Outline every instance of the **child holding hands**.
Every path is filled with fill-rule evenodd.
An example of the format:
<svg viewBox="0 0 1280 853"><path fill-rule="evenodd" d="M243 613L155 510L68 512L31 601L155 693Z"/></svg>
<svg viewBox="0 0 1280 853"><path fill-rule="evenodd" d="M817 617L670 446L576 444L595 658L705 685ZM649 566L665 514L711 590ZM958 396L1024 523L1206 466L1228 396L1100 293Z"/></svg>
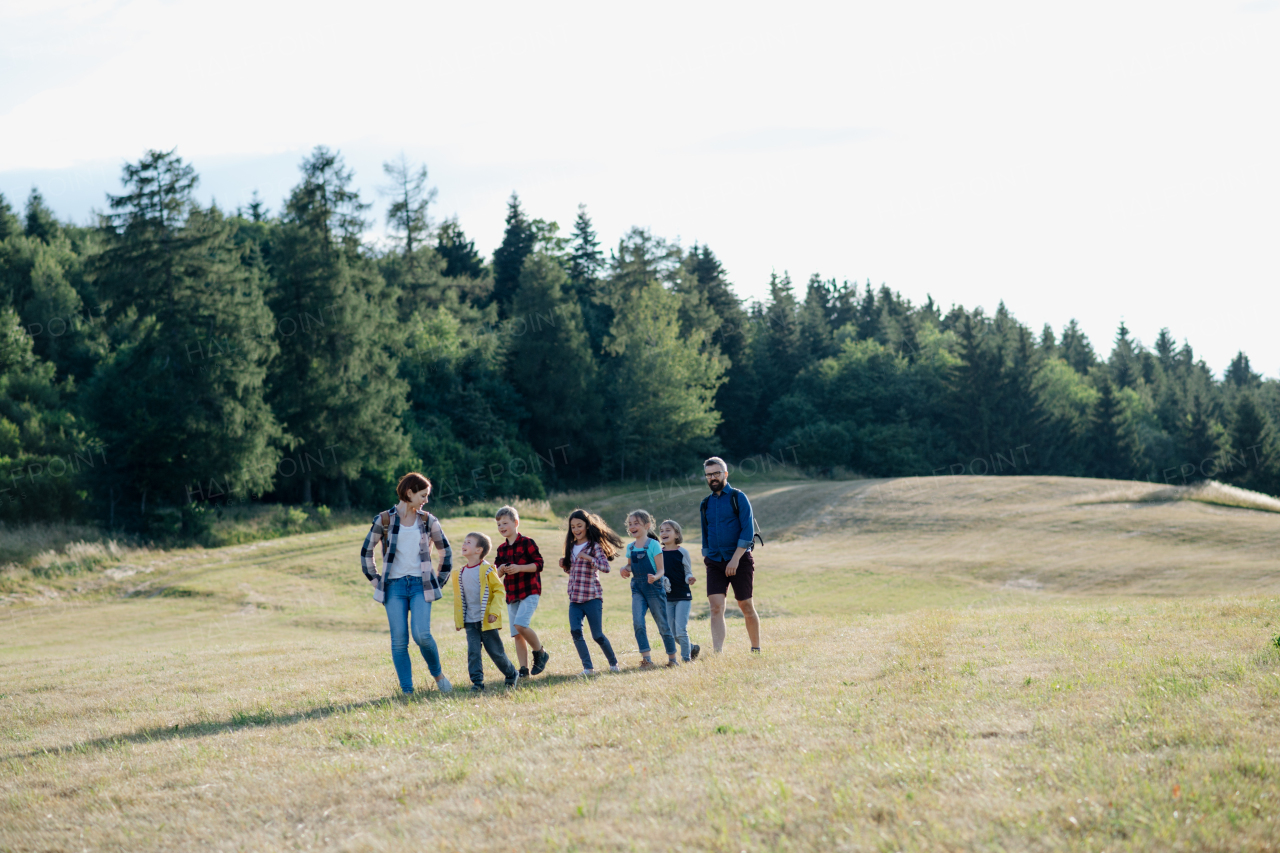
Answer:
<svg viewBox="0 0 1280 853"><path fill-rule="evenodd" d="M659 539L662 544L662 555L665 578L668 584L667 592L666 611L669 627L681 650L682 661L687 662L697 658L701 647L690 644L687 627L692 601L692 592L690 586L697 580L692 570L690 554L682 545L683 540L682 529L678 522L669 519L663 521L659 527Z"/></svg>
<svg viewBox="0 0 1280 853"><path fill-rule="evenodd" d="M484 691L484 678L481 654L482 647L505 678L507 688L515 688L520 675L506 656L501 637L501 603L504 598L504 588L499 574L492 564L483 559L491 547L491 540L484 533L467 534L460 549L466 565L451 577L453 592L456 630L466 630L468 647L468 667L474 693Z"/></svg>
<svg viewBox="0 0 1280 853"><path fill-rule="evenodd" d="M521 677L540 674L545 668L550 656L531 627L531 620L539 604L541 593L541 577L544 561L535 541L519 532L520 521L517 510L511 506L504 506L497 510L495 518L498 529L505 541L497 547L496 567L505 584L508 614L520 667L519 673ZM529 648L533 649L533 666L531 674L528 666Z"/></svg>
<svg viewBox="0 0 1280 853"><path fill-rule="evenodd" d="M568 574L569 618L572 637L584 668L581 675L590 676L595 674L589 650L581 630L582 622L585 616L593 638L604 653L613 672L620 671L612 646L603 632L603 592L597 573L610 571L609 563L624 543L599 516L582 509L576 509L569 515L564 554L559 565Z"/></svg>
<svg viewBox="0 0 1280 853"><path fill-rule="evenodd" d="M652 661L645 620L646 611L652 614L669 658L667 667L678 666L674 639L667 620L667 598L663 581L664 567L660 544L652 536L654 522L652 517L646 510L635 510L627 516L627 529L636 540L626 546L627 563L620 572L622 576L631 578L633 628L642 658L640 669L652 669L655 665Z"/></svg>

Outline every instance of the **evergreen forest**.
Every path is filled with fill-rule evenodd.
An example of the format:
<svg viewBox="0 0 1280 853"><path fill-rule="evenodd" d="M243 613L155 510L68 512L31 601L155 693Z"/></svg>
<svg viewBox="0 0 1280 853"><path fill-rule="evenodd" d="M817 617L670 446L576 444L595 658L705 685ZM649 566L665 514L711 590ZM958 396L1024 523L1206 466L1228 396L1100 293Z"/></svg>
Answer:
<svg viewBox="0 0 1280 853"><path fill-rule="evenodd" d="M436 220L426 166L401 160L385 164L379 196L386 237L372 239L374 199L361 198L339 152L318 146L301 164L296 185L276 210L257 198L232 212L196 202L199 174L175 152L153 151L123 168L121 183L89 226L60 221L35 188L24 204L0 196L0 520L78 519L143 533L193 531L203 511L241 501L361 508L388 505L399 473L419 469L435 481L437 502L464 503L623 480L668 482L698 471L700 459L715 452L735 463L764 453L817 475L907 476L1048 474L1145 480L1180 485L1207 478L1280 495L1280 382L1261 378L1241 351L1220 378L1167 328L1145 347L1120 323L1107 352L1095 348L1075 323L1033 330L1006 311L912 303L884 285L775 274L764 302L740 301L710 245L683 246L636 226L612 245L601 244L585 205L567 228L509 198L503 242L490 259L481 256L457 219Z"/></svg>

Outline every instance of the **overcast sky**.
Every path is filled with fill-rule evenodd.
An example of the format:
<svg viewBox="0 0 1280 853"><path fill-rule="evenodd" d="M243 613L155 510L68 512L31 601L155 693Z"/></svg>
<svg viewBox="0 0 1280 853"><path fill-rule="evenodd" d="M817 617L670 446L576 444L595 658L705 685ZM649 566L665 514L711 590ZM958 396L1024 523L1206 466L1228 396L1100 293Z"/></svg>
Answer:
<svg viewBox="0 0 1280 853"><path fill-rule="evenodd" d="M1280 372L1280 2L1097 2L663 3L311 3L50 1L0 4L0 190L18 207L35 183L60 216L84 223L118 185L120 165L151 148L176 148L202 175L200 195L233 209L257 189L273 210L297 180L297 163L317 143L342 150L367 198L376 199L381 162L401 154L426 163L439 194L435 217L455 215L486 255L500 242L507 196L517 189L529 213L571 226L578 202L586 203L606 244L634 225L714 248L744 298L763 297L771 271L883 283L911 298L994 308L1000 300L1033 329L1077 318L1104 354L1121 319L1148 345L1166 325L1219 373L1240 348L1266 376Z"/></svg>

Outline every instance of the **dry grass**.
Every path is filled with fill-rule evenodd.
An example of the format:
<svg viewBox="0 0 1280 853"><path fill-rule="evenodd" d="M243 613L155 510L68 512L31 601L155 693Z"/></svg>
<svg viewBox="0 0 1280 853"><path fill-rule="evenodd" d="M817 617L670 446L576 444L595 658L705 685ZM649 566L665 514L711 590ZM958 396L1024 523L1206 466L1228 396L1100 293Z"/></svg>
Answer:
<svg viewBox="0 0 1280 853"><path fill-rule="evenodd" d="M1218 572L1220 590L1191 568L1154 574L1135 552L1117 548L1116 530L1185 527L1183 536L1148 543L1168 563L1220 551L1224 564L1254 572L1254 557L1222 543L1242 540L1274 551L1274 517L1187 503L1076 507L1073 500L1104 483L1035 479L1021 482L966 479L920 488L920 483L775 484L757 494L771 542L759 555L758 601L776 615L764 621L766 654L747 654L741 621L731 622L728 650L674 671L638 672L624 581L606 577L606 630L630 669L583 683L566 632L564 580L549 582L535 624L554 654L547 674L514 693L396 698L384 618L358 575L356 527L209 551L148 554L150 571L122 579L107 591L0 609L0 850L1274 850L1280 836L1280 597L1266 578ZM451 630L449 601L433 622L447 674L465 683L465 642ZM636 495L600 496L602 510L644 505L669 516L695 509L699 494L635 504ZM525 522L550 553L562 534L554 524ZM1108 566L1143 598L1098 585ZM1062 551L1068 542L1095 571L1076 573ZM446 519L451 536L479 519ZM705 621L691 623L695 641L707 644ZM929 568L951 539L951 562Z"/></svg>
<svg viewBox="0 0 1280 853"><path fill-rule="evenodd" d="M1195 501L1215 505L1280 513L1280 499L1210 480L1187 486L1161 486L1145 483L1134 483L1106 491L1080 502L1085 503L1109 503Z"/></svg>

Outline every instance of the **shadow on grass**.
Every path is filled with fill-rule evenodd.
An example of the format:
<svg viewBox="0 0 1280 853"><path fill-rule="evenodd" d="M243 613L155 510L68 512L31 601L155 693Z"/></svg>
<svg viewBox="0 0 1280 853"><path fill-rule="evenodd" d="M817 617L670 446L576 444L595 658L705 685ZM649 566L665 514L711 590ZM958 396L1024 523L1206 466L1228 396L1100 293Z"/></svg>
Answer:
<svg viewBox="0 0 1280 853"><path fill-rule="evenodd" d="M144 728L131 733L111 735L63 746L57 746L4 755L0 760L22 760L45 755L84 754L131 744L206 737L243 729L292 726L302 722L321 720L334 716L367 709L389 709L395 706L429 705L446 702L469 701L486 697L503 697L509 692L500 681L489 684L483 692L471 692L469 684L457 685L449 694L435 690L420 690L409 696L392 696L347 703L333 703L297 712L280 714L266 708L253 711L235 711L225 719ZM540 690L563 683L582 683L583 676L547 674L534 680L522 680L515 693ZM639 669L626 669L620 674L639 673ZM619 673L606 673L615 677Z"/></svg>

